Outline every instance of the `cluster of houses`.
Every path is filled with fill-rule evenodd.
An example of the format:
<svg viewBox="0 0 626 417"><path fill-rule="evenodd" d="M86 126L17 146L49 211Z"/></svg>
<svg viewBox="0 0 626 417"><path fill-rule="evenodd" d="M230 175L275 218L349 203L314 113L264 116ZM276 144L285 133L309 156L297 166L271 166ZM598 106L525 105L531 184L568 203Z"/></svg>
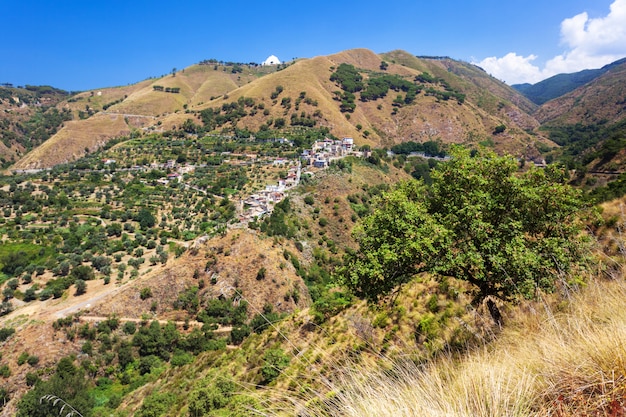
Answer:
<svg viewBox="0 0 626 417"><path fill-rule="evenodd" d="M272 163L276 166L288 165L287 177L279 180L277 185L267 185L264 190L261 190L240 201L239 214L239 221L246 222L261 217L264 215L271 213L274 205L284 199L287 191L299 184L301 173L301 163L283 159L277 159Z"/></svg>
<svg viewBox="0 0 626 417"><path fill-rule="evenodd" d="M286 177L279 180L277 185L269 185L264 189L242 200L240 204L239 217L240 221L245 222L262 216L271 213L274 205L284 199L287 191L298 185L303 171L310 174L316 169L326 169L332 161L350 155L357 155L361 156L361 152L355 152L353 138L345 137L340 140L335 140L327 138L322 141L316 141L311 148L303 151L299 161L284 159L277 159L273 161L273 166L288 166Z"/></svg>
<svg viewBox="0 0 626 417"><path fill-rule="evenodd" d="M316 141L310 150L304 150L300 156L304 166L312 166L316 168L327 168L332 160L341 158L354 153L354 142L352 138L348 137L345 137L340 140L335 140L327 138L322 141Z"/></svg>

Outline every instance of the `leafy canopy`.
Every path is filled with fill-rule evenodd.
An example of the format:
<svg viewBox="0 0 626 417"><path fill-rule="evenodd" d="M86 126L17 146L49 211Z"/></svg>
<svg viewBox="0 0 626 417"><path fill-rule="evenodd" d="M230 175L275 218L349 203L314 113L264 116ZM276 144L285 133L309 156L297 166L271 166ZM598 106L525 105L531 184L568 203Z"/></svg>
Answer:
<svg viewBox="0 0 626 417"><path fill-rule="evenodd" d="M553 291L560 273L568 272L583 263L586 246L578 216L584 205L579 192L563 182L563 173L554 167L533 169L519 175L517 161L511 157L499 157L488 151L472 156L468 150L454 148L451 160L432 172L432 185L429 189L420 181L403 182L379 198L377 208L355 228L354 237L361 248L348 256L346 264L340 270L345 283L358 295L373 300L389 293L421 272L430 272L442 276L451 276L468 281L474 286L476 302L491 296L506 300L534 297L537 290Z"/></svg>

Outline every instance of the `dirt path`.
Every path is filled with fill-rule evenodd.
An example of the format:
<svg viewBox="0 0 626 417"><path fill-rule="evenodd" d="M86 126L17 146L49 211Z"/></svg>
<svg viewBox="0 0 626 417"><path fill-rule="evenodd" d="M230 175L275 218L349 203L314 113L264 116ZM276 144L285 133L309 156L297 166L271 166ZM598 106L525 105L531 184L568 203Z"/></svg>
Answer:
<svg viewBox="0 0 626 417"><path fill-rule="evenodd" d="M75 288L71 287L67 295L58 299L50 299L43 301L35 301L28 303L14 302L15 307L14 311L0 319L0 325L5 322L10 321L20 316L27 317L34 320L51 321L71 315L83 310L89 309L103 302L107 297L111 297L124 290L129 286L150 278L150 276L144 276L134 280L130 280L120 285L110 283L105 285L103 280L99 279L86 282L87 286L87 290L84 295L74 296Z"/></svg>
<svg viewBox="0 0 626 417"><path fill-rule="evenodd" d="M54 318L63 318L76 313L81 310L90 308L107 297L115 294L119 292L124 289L126 285L122 285L118 287L114 287L109 291L102 292L98 294L91 294L92 296L85 300L80 301L60 310L56 311L54 314ZM86 292L89 293L89 290Z"/></svg>

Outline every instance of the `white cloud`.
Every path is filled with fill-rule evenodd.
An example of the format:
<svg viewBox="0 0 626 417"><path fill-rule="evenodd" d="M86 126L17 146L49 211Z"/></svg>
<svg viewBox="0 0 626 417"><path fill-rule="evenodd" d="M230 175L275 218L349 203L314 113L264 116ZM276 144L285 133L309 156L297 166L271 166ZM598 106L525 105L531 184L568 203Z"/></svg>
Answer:
<svg viewBox="0 0 626 417"><path fill-rule="evenodd" d="M524 57L511 52L501 58L491 57L485 59L477 63L475 63L497 79L503 80L510 84L528 83L535 83L545 78L541 70L531 63L538 57L534 55Z"/></svg>
<svg viewBox="0 0 626 417"><path fill-rule="evenodd" d="M543 69L531 63L537 58L534 54L527 57L520 56L512 52L501 58L490 57L476 63L495 77L503 80L510 84L527 82L535 83L541 80L560 73L571 73L586 69L599 68L626 56L626 0L616 0L611 4L609 13L606 17L590 18L586 12L564 20L561 24L561 44L567 48L565 52L548 60Z"/></svg>

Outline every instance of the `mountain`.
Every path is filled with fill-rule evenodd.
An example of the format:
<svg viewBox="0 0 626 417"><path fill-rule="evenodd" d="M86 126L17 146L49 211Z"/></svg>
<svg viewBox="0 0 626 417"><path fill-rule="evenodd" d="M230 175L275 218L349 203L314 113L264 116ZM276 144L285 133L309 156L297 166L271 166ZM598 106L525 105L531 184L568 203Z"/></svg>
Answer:
<svg viewBox="0 0 626 417"><path fill-rule="evenodd" d="M67 123L39 149L35 149L15 164L12 169L43 168L74 160L101 147L111 138L180 129L187 120L205 129L207 112L226 114L240 100L248 99L250 110L235 117L231 114L208 130L231 131L244 129L253 133L269 127L276 129L276 121L287 130L296 126L311 125L326 129L335 136L352 136L357 144L366 144L374 147L391 146L400 142L437 140L443 143L486 143L502 152L537 154L537 145L546 141L542 136L527 133L538 127L538 123L528 114L535 106L514 90L489 76L477 67L450 59L418 58L400 50L380 55L365 49L356 49L332 55L299 60L277 67L263 67L240 64L223 65L216 63L197 65L157 79L146 80L131 86L84 92L56 105L59 109L73 112L74 120ZM393 86L376 97L367 100L361 91L355 91L352 109L342 109L343 92L338 84L329 78L343 64L354 67L364 86L406 82L405 87ZM413 83L416 94L407 100L405 88ZM507 127L504 131L494 135L497 126Z"/></svg>
<svg viewBox="0 0 626 417"><path fill-rule="evenodd" d="M590 82L562 96L549 101L538 108L532 115L541 123L541 129L558 147L544 149L544 156L547 161L559 161L569 168L574 175L574 183L595 189L594 193L602 200L620 197L624 179L617 176L626 171L626 61L622 60L610 67L607 71Z"/></svg>
<svg viewBox="0 0 626 417"><path fill-rule="evenodd" d="M535 84L518 84L511 86L518 91L534 103L538 105L541 105L548 101L568 93L594 80L613 68L626 62L626 57L598 69L591 69L569 74L558 74Z"/></svg>
<svg viewBox="0 0 626 417"><path fill-rule="evenodd" d="M626 86L624 82L626 78L626 58L604 68L604 72L589 82L566 94L554 99L540 107L533 115L543 124L573 124L577 123L588 124L597 123L601 121L613 123L623 119L626 115Z"/></svg>

